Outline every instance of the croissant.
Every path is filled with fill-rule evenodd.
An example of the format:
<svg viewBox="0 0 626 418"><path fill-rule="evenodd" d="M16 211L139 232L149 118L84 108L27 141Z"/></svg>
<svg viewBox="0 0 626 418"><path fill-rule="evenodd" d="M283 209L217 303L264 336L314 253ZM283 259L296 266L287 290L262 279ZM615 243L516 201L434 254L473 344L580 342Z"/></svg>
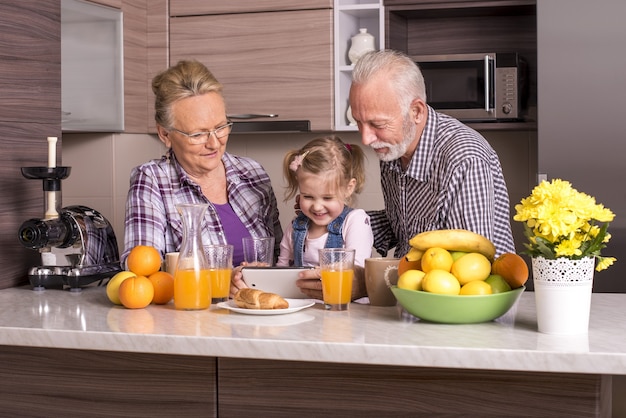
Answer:
<svg viewBox="0 0 626 418"><path fill-rule="evenodd" d="M245 288L240 290L234 295L234 300L237 306L241 308L252 309L285 309L289 307L289 303L279 295L274 293L268 293L257 289Z"/></svg>

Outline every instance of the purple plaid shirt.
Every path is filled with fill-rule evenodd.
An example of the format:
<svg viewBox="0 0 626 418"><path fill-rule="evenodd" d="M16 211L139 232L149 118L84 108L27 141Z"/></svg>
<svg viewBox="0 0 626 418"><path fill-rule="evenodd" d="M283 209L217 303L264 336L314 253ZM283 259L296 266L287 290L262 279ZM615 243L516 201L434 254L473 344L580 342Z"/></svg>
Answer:
<svg viewBox="0 0 626 418"><path fill-rule="evenodd" d="M131 249L138 245L148 245L157 248L164 258L165 253L178 251L182 242L183 228L182 221L175 206L180 203L208 203L209 205L202 227L202 243L227 243L224 227L214 207L202 193L200 186L191 180L170 150L159 160L155 159L133 169L130 178L130 187L127 198L126 207L124 249L121 260L123 267ZM275 236L277 254L283 233L280 223L276 199L269 176L260 164L252 159L225 153L222 159L226 172L228 200L235 213L252 236Z"/></svg>

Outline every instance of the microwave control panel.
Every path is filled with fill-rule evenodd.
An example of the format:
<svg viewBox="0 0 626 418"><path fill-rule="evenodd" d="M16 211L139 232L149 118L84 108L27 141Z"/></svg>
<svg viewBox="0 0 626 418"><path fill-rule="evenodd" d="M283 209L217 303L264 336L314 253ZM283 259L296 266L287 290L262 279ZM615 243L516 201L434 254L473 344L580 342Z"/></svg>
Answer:
<svg viewBox="0 0 626 418"><path fill-rule="evenodd" d="M516 118L520 116L519 103L519 92L517 68L515 67L502 67L496 68L495 87L495 93L496 97L495 106L496 118Z"/></svg>

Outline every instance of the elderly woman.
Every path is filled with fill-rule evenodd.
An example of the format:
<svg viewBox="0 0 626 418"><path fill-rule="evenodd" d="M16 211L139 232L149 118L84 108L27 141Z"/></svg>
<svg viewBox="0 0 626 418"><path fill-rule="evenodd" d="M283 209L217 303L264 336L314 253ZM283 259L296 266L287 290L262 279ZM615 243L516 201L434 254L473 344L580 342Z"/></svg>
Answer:
<svg viewBox="0 0 626 418"><path fill-rule="evenodd" d="M275 195L268 175L261 165L254 160L227 153L225 148L233 125L227 118L221 84L204 65L196 61L182 61L153 78L152 87L155 96L155 119L159 138L169 149L163 157L148 162L132 170L126 206L124 251L121 258L124 264L131 249L139 244L156 247L162 254L178 251L182 242L183 225L175 204L184 203L207 203L208 207L201 230L203 243L228 243L234 246L233 265L239 265L243 259L242 238L248 236L275 236L277 255L282 234Z"/></svg>

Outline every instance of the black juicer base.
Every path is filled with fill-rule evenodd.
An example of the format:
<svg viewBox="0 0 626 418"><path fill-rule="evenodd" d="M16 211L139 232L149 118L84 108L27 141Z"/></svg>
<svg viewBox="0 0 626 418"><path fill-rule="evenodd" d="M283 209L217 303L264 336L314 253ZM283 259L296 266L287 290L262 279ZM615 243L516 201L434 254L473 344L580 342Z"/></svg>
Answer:
<svg viewBox="0 0 626 418"><path fill-rule="evenodd" d="M61 289L68 287L72 290L80 290L80 288L90 285L101 280L103 286L109 279L122 270L121 268L113 268L106 271L90 274L77 276L65 274L61 272L67 268L51 267L42 266L44 267L37 267L32 269L28 276L29 281L34 290L55 289Z"/></svg>

